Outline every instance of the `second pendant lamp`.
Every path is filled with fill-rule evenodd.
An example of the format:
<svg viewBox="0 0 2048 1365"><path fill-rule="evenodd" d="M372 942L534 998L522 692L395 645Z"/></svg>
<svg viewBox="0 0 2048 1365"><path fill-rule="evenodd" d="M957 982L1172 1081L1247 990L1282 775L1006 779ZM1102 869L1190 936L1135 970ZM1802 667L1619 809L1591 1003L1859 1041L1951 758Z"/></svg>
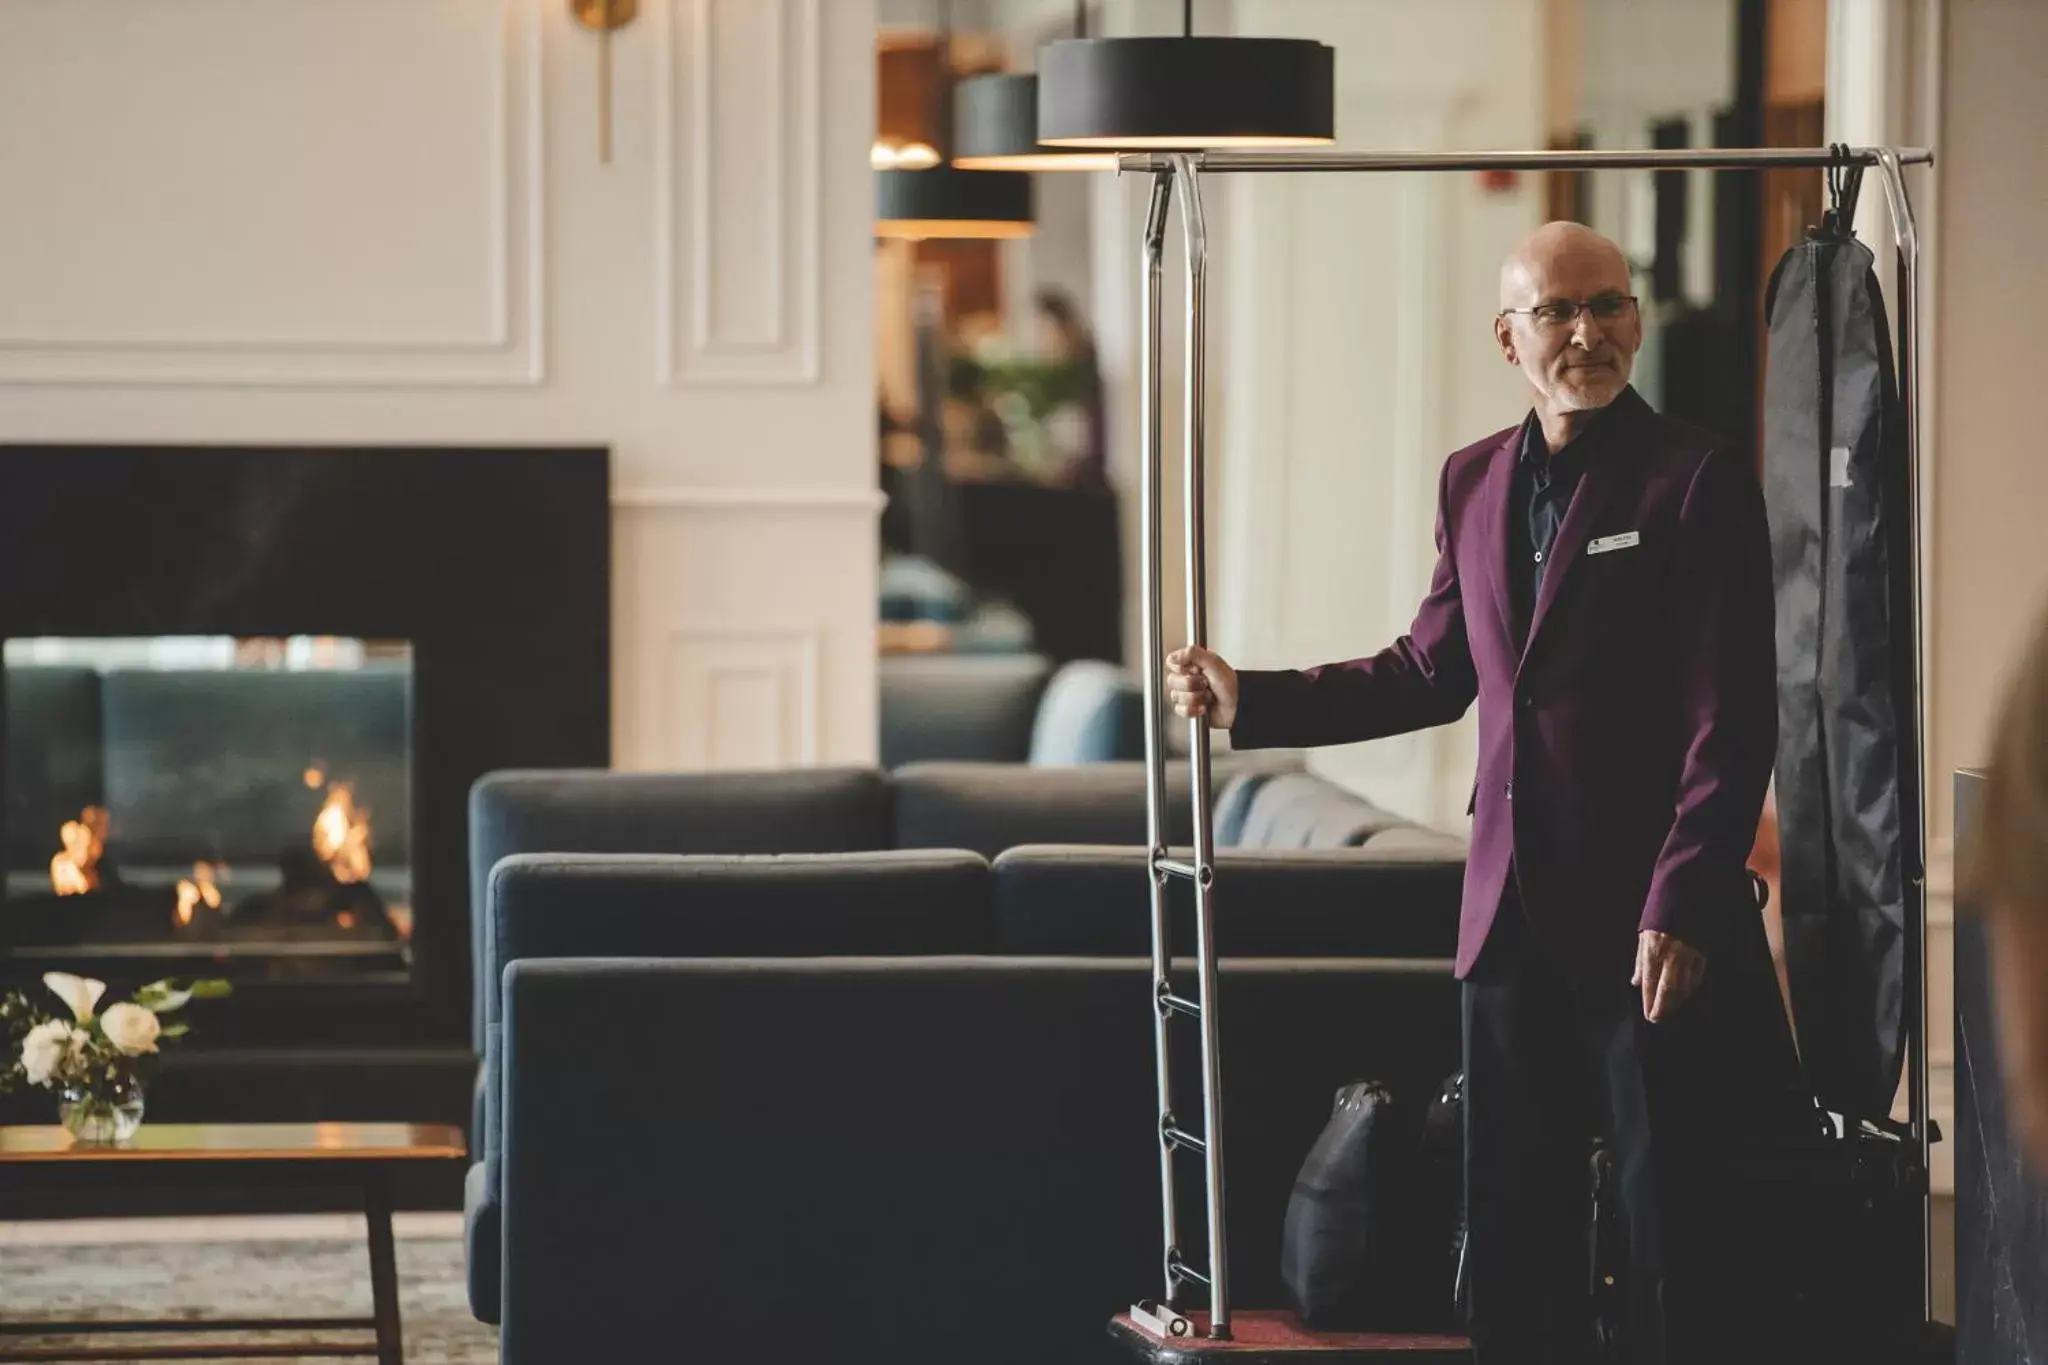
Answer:
<svg viewBox="0 0 2048 1365"><path fill-rule="evenodd" d="M1192 31L1192 0L1184 0L1181 37L1078 38L1050 43L1038 53L1037 141L1050 147L1074 149L1167 150L1313 146L1334 142L1334 49L1315 40L1260 37L1195 37Z"/></svg>
<svg viewBox="0 0 2048 1365"><path fill-rule="evenodd" d="M950 15L945 15L936 46L936 111L940 164L928 169L884 169L876 171L876 236L892 238L1011 238L1028 236L1034 231L1031 176L1020 171L963 169L945 160L954 147Z"/></svg>
<svg viewBox="0 0 2048 1365"><path fill-rule="evenodd" d="M1038 171L1087 170L1116 170L1116 153L1109 151L1081 150L1045 145L1039 141L1039 78L1035 74L993 73L975 76L960 83L955 92L954 117L955 142L953 164L964 169ZM1086 38L1086 0L1075 0L1073 34L1076 39Z"/></svg>

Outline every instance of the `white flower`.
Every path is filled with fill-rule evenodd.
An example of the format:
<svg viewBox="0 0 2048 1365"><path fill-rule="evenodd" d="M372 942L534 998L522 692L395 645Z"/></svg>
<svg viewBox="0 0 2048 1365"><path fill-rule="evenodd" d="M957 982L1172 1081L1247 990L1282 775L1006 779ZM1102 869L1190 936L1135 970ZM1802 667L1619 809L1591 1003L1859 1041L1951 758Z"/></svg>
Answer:
<svg viewBox="0 0 2048 1365"><path fill-rule="evenodd" d="M66 1021L49 1020L32 1028L23 1039L21 1064L28 1083L34 1086L46 1086L54 1077L60 1079L82 1055L87 1039L85 1034Z"/></svg>
<svg viewBox="0 0 2048 1365"><path fill-rule="evenodd" d="M108 1041L125 1056L136 1056L157 1051L157 1041L160 1031L160 1021L154 1012L141 1006L124 1002L109 1007L101 1018L101 1027Z"/></svg>
<svg viewBox="0 0 2048 1365"><path fill-rule="evenodd" d="M100 981L64 973L52 972L44 975L43 983L70 1007L76 1021L82 1023L89 1021L99 1000L106 990L106 984Z"/></svg>

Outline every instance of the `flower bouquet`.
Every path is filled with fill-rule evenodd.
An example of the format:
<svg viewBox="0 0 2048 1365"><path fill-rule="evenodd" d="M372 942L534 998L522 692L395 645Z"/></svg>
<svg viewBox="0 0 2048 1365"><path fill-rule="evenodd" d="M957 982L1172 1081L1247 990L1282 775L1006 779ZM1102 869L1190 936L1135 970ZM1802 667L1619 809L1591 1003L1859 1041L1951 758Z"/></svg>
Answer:
<svg viewBox="0 0 2048 1365"><path fill-rule="evenodd" d="M68 1009L68 1016L52 1013L18 990L0 996L0 1027L13 1060L0 1075L0 1092L20 1084L51 1089L59 1094L61 1123L79 1142L126 1142L140 1126L144 1105L141 1070L146 1059L158 1052L160 1042L183 1036L189 1028L183 1021L166 1025L160 1017L182 1009L191 999L223 997L231 991L228 981L203 979L181 987L167 979L138 988L131 1000L98 1008L107 988L104 982L64 973L45 974L43 983Z"/></svg>

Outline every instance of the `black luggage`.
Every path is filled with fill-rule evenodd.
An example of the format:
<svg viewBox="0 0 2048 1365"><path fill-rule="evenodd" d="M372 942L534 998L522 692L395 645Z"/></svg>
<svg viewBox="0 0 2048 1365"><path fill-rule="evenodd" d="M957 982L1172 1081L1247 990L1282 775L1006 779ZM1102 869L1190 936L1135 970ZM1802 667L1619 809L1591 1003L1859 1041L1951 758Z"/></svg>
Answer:
<svg viewBox="0 0 2048 1365"><path fill-rule="evenodd" d="M1443 1231L1453 1184L1425 1153L1422 1127L1410 1110L1379 1082L1361 1081L1337 1090L1330 1118L1300 1170L1284 1217L1281 1268L1290 1306L1303 1325L1319 1330L1392 1332L1443 1328L1452 1322L1451 1285L1454 1249Z"/></svg>

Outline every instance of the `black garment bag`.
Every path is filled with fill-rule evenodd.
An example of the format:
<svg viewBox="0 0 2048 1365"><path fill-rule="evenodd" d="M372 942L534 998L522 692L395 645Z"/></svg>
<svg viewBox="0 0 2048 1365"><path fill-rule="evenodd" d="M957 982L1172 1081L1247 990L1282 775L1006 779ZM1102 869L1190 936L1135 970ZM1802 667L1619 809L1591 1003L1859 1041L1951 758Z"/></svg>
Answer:
<svg viewBox="0 0 2048 1365"><path fill-rule="evenodd" d="M1769 355L1765 394L1763 474L1773 553L1780 728L1775 781L1780 830L1785 951L1803 1060L1814 1091L1825 1108L1863 1120L1887 1117L1900 1081L1906 1038L1908 896L1917 895L1920 812L1911 603L1909 455L1885 309L1868 250L1847 229L1849 210L1839 208L1780 260L1767 291Z"/></svg>

